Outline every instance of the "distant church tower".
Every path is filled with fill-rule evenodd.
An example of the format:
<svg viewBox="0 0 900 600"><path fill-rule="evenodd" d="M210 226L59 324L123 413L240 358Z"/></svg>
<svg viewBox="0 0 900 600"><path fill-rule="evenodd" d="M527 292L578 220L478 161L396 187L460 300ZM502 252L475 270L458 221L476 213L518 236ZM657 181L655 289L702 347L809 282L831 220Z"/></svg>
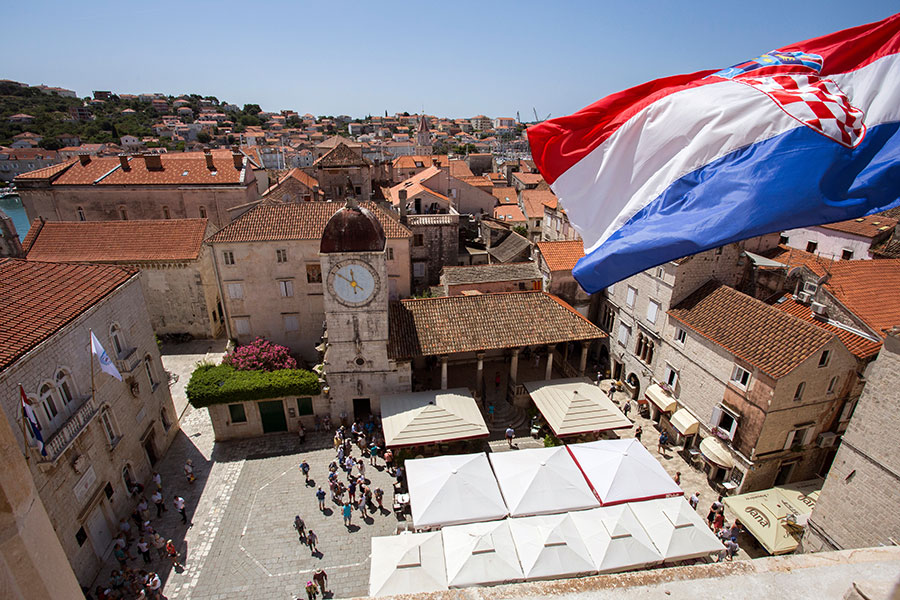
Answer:
<svg viewBox="0 0 900 600"><path fill-rule="evenodd" d="M11 218L4 212L0 209L0 257L22 257L24 253L14 224Z"/></svg>
<svg viewBox="0 0 900 600"><path fill-rule="evenodd" d="M381 395L410 391L410 372L408 362L399 366L388 358L388 278L386 262L386 239L382 226L374 214L351 199L331 217L324 229L320 244L320 260L324 281L324 309L326 320L325 380L328 387L332 417L337 420L344 416L349 420L362 418L371 412L379 415Z"/></svg>
<svg viewBox="0 0 900 600"><path fill-rule="evenodd" d="M428 155L432 154L431 134L426 117L424 114L420 116L417 128L416 137L416 145L415 154L420 155Z"/></svg>

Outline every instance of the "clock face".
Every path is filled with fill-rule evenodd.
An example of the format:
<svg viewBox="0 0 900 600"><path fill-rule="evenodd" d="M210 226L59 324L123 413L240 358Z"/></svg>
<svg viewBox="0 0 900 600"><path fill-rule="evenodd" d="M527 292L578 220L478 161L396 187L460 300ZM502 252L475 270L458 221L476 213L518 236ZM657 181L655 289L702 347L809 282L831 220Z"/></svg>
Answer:
<svg viewBox="0 0 900 600"><path fill-rule="evenodd" d="M375 271L366 263L350 260L337 263L330 271L328 277L328 286L338 301L347 306L355 307L364 305L372 299L379 284L379 278Z"/></svg>

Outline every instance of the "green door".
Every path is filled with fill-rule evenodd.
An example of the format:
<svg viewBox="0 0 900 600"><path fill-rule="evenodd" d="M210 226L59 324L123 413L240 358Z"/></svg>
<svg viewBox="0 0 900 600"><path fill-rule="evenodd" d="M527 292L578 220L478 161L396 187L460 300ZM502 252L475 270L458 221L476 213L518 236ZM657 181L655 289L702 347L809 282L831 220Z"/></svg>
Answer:
<svg viewBox="0 0 900 600"><path fill-rule="evenodd" d="M287 424L282 400L275 401L264 401L258 402L259 410L264 433L277 432L283 432L287 431Z"/></svg>

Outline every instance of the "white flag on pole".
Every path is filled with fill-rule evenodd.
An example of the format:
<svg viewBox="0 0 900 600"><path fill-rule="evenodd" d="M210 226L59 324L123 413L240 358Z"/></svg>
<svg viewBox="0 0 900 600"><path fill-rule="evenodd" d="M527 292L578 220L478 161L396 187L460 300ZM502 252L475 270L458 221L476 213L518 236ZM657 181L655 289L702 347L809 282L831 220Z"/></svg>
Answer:
<svg viewBox="0 0 900 600"><path fill-rule="evenodd" d="M93 354L97 356L100 367L101 370L120 381L123 380L121 375L96 337L91 330L91 349Z"/></svg>

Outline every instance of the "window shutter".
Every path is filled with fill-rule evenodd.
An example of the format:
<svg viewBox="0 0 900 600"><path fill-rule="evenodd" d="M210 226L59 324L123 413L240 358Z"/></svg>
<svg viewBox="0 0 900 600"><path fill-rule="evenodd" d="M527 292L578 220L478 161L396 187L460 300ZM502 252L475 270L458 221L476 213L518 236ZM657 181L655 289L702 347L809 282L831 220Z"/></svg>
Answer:
<svg viewBox="0 0 900 600"><path fill-rule="evenodd" d="M789 450L792 445L796 436L797 430L791 430L788 434L785 444L783 448L785 450Z"/></svg>
<svg viewBox="0 0 900 600"><path fill-rule="evenodd" d="M710 423L709 423L711 427L717 427L721 419L722 409L717 406L712 409L711 419L710 417Z"/></svg>
<svg viewBox="0 0 900 600"><path fill-rule="evenodd" d="M652 301L648 302L647 314L647 318L650 323L655 323L657 317L659 306L656 302Z"/></svg>
<svg viewBox="0 0 900 600"><path fill-rule="evenodd" d="M801 444L805 446L812 442L811 441L815 431L815 427L809 427L804 431L804 435Z"/></svg>

